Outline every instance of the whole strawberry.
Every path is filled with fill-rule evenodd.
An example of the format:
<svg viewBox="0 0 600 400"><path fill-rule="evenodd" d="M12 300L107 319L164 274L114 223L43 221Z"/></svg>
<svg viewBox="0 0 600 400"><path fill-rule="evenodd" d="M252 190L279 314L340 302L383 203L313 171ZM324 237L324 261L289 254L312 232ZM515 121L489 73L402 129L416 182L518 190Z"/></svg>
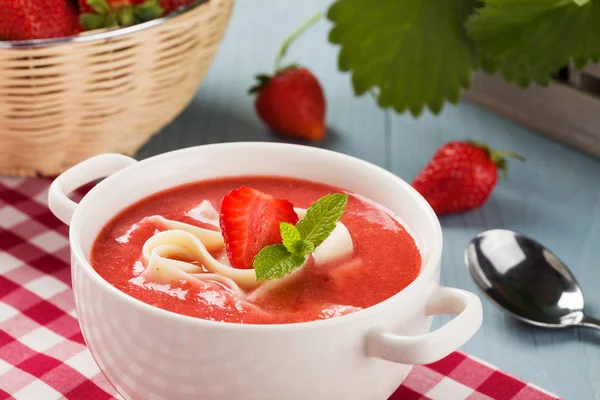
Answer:
<svg viewBox="0 0 600 400"><path fill-rule="evenodd" d="M511 157L523 160L521 156L514 153L497 151L484 144L466 141L453 141L444 145L436 152L431 160L417 176L411 185L427 200L438 216L462 212L481 207L487 200L492 192L498 180L498 170L505 174L507 166L506 157Z"/></svg>
<svg viewBox="0 0 600 400"><path fill-rule="evenodd" d="M276 132L294 138L315 141L323 139L325 135L325 110L326 106L323 91L318 81L312 73L306 68L292 67L277 72L272 78L262 75L258 79L263 81L252 91L259 92L255 103L256 111L263 122Z"/></svg>
<svg viewBox="0 0 600 400"><path fill-rule="evenodd" d="M0 40L25 40L44 39L73 36L79 33L78 14L75 6L68 0L0 0Z"/></svg>
<svg viewBox="0 0 600 400"><path fill-rule="evenodd" d="M325 123L326 103L323 90L317 78L306 68L293 65L283 68L279 67L281 59L294 39L320 18L320 14L317 14L303 25L284 42L278 56L276 63L276 70L273 76L261 74L256 77L258 81L257 85L250 89L250 93L257 94L255 105L259 118L274 131L279 134L293 138L314 141L324 139L326 131Z"/></svg>

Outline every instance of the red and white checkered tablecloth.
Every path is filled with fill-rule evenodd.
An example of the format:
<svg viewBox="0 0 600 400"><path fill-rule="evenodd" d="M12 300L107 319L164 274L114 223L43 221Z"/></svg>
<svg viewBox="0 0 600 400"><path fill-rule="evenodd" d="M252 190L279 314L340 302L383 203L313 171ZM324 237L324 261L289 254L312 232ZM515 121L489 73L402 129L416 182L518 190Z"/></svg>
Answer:
<svg viewBox="0 0 600 400"><path fill-rule="evenodd" d="M50 213L46 205L47 192L50 180L44 179L0 178L0 399L35 400L71 399L99 400L121 398L98 369L86 347L77 322L70 280L68 229ZM461 352L456 352L446 358L431 365L415 367L407 379L390 400L430 399L435 400L550 400L556 397Z"/></svg>

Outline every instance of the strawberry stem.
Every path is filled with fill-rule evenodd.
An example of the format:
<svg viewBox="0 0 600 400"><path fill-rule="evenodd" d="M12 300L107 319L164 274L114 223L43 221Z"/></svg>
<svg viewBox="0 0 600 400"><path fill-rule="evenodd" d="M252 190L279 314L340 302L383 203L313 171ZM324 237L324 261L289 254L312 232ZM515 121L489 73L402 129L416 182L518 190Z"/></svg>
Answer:
<svg viewBox="0 0 600 400"><path fill-rule="evenodd" d="M279 72L282 68L281 67L281 61L287 52L290 45L309 28L315 23L322 17L322 13L318 12L305 22L283 42L281 46L275 61L275 73Z"/></svg>
<svg viewBox="0 0 600 400"><path fill-rule="evenodd" d="M494 153L497 157L501 158L505 158L507 157L514 158L520 161L524 162L525 160L525 158L519 154L513 152L505 151L497 151Z"/></svg>
<svg viewBox="0 0 600 400"><path fill-rule="evenodd" d="M500 178L502 179L506 177L507 171L507 157L514 158L520 161L524 162L526 158L516 153L508 151L498 151L494 149L488 145L484 143L471 140L467 142L479 147L483 149L488 155L490 159L496 166L500 172Z"/></svg>
<svg viewBox="0 0 600 400"><path fill-rule="evenodd" d="M135 6L134 11L136 17L143 22L149 21L160 17L164 14L164 10L160 5L160 0L148 0L143 3L139 5Z"/></svg>

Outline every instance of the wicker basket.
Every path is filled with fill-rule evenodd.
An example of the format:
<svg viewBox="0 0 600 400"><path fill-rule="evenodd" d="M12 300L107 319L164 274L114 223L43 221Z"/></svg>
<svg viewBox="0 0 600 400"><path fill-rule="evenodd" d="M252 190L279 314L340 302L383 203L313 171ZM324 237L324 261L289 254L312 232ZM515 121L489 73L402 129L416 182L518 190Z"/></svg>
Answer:
<svg viewBox="0 0 600 400"><path fill-rule="evenodd" d="M24 42L0 42L0 175L56 175L76 163L93 155L104 152L135 153L148 139L176 117L190 102L209 67L228 23L233 0L200 1L185 9L161 19L123 29L89 33L73 38Z"/></svg>

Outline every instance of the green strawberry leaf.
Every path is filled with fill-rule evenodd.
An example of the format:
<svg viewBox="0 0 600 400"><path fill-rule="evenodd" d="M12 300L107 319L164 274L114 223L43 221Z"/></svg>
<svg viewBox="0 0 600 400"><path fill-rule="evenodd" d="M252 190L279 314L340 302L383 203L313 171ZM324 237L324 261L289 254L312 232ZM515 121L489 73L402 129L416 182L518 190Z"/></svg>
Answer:
<svg viewBox="0 0 600 400"><path fill-rule="evenodd" d="M117 18L120 26L126 27L134 25L137 23L136 18L134 11L131 7L125 7L121 9L120 9L117 14Z"/></svg>
<svg viewBox="0 0 600 400"><path fill-rule="evenodd" d="M255 258L254 263L256 278L258 281L262 281L282 278L286 275L294 271L304 263L306 257L290 253L283 244L275 244L263 248Z"/></svg>
<svg viewBox="0 0 600 400"><path fill-rule="evenodd" d="M375 3L371 0L338 0L330 7L327 17L334 23L329 38L330 42L341 45L338 63L340 71L351 72L355 95L361 95L378 87L378 104L383 107L392 107L399 113L409 109L414 116L420 115L425 106L435 113L439 113L445 101L457 103L462 88L470 87L472 71L478 62L471 40L467 37L464 23L475 7L476 0L379 0Z"/></svg>
<svg viewBox="0 0 600 400"><path fill-rule="evenodd" d="M117 27L118 25L117 15L114 13L110 13L106 15L105 16L105 23L104 27L110 28L111 27Z"/></svg>
<svg viewBox="0 0 600 400"><path fill-rule="evenodd" d="M248 90L249 95L250 94L254 94L259 92L263 89L262 88L266 86L272 78L271 76L264 74L259 74L255 76L257 83Z"/></svg>
<svg viewBox="0 0 600 400"><path fill-rule="evenodd" d="M106 15L100 15L92 13L84 13L79 15L79 20L80 24L87 30L92 30L101 28L106 26Z"/></svg>
<svg viewBox="0 0 600 400"><path fill-rule="evenodd" d="M160 17L164 14L164 9L160 7L160 0L148 0L143 3L134 7L134 13L137 18L143 22L152 20L156 19Z"/></svg>
<svg viewBox="0 0 600 400"><path fill-rule="evenodd" d="M478 44L492 70L498 69L507 81L518 83L521 87L527 87L533 82L547 86L551 74L573 61L577 67L583 67L589 60L598 61L600 57L600 0L481 0L481 5L466 24L469 34Z"/></svg>
<svg viewBox="0 0 600 400"><path fill-rule="evenodd" d="M95 11L96 13L101 15L105 15L111 12L111 8L108 4L106 0L87 0L87 5Z"/></svg>
<svg viewBox="0 0 600 400"><path fill-rule="evenodd" d="M296 227L301 235L304 242L310 243L316 248L328 237L335 228L337 223L340 219L344 212L348 201L348 194L335 193L337 194L329 194L321 198L311 205L307 211L305 217L298 222Z"/></svg>

